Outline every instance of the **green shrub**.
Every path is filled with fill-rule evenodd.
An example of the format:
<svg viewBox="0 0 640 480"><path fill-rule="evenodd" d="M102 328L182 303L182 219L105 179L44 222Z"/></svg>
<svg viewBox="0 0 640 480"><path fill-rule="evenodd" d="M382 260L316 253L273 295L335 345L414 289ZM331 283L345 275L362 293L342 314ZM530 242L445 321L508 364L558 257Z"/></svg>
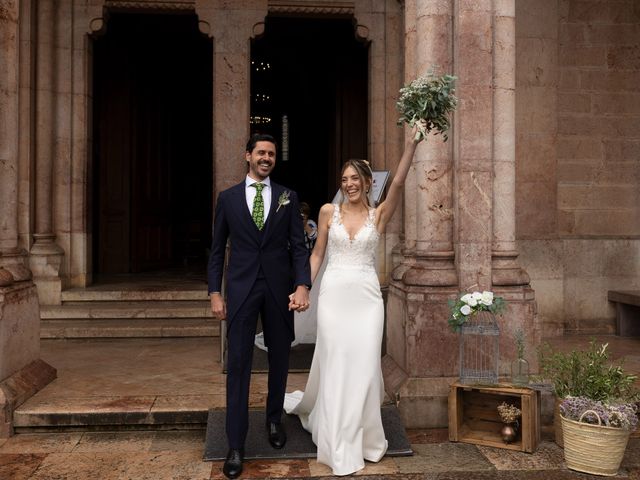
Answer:
<svg viewBox="0 0 640 480"><path fill-rule="evenodd" d="M637 376L624 373L621 362L617 365L611 364L608 360L607 344L598 345L592 340L587 350L574 350L566 353L554 351L548 343L543 344L539 349L540 370L543 378L551 381L556 395L560 398L571 396L576 397L580 396L603 402L611 402L615 401L632 402L640 400L640 392L633 386Z"/></svg>

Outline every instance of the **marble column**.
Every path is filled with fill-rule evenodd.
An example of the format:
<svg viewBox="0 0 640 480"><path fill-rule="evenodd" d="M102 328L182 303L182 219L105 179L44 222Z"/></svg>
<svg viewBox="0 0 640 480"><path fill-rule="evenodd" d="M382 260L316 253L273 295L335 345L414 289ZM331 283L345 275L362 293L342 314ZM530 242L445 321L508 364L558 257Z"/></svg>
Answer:
<svg viewBox="0 0 640 480"><path fill-rule="evenodd" d="M25 265L26 251L18 246L18 141L19 137L18 122L19 97L18 84L19 60L19 4L17 0L4 2L3 13L0 17L0 49L4 56L3 67L0 71L0 286L6 286L12 283L31 279L31 273Z"/></svg>
<svg viewBox="0 0 640 480"><path fill-rule="evenodd" d="M396 268L390 290L388 314L389 321L387 355L383 360L387 390L397 400L404 422L414 427L434 427L447 425L447 398L449 385L458 378L458 336L450 331L447 324L449 313L447 301L463 290L492 290L507 300L508 310L498 321L501 329L500 346L500 373L508 376L510 362L515 355L513 334L523 328L529 347L537 345L540 339L533 292L528 284L528 276L514 265L516 255L514 194L515 178L515 121L514 110L515 36L513 0L444 0L429 2L406 0L405 5L405 73L407 81L425 73L431 65L439 65L439 74L452 73L458 77L456 93L459 99L449 143L442 143L439 137L431 137L418 148L414 165L415 184L407 186L405 220L405 260Z"/></svg>
<svg viewBox="0 0 640 480"><path fill-rule="evenodd" d="M59 271L64 252L55 242L56 237L53 228L53 203L54 139L53 135L55 118L55 63L54 30L57 23L55 4L50 0L43 0L36 3L37 17L37 43L35 109L36 120L35 134L36 138L35 159L35 225L34 242L30 252L30 261L41 304L59 304L62 286Z"/></svg>
<svg viewBox="0 0 640 480"><path fill-rule="evenodd" d="M454 261L453 224L454 219L453 174L453 142L455 132L450 132L450 141L445 143L441 136L431 135L418 147L405 189L405 204L403 260L394 270L390 284L387 314L387 356L382 360L387 392L398 400L400 412L406 424L413 426L446 426L448 383L447 376L452 375L457 356L446 333L447 300L456 294L458 287L458 277ZM434 67L437 74L453 73L454 30L453 26L454 0L427 2L419 0L408 0L404 2L405 34L405 84L428 73Z"/></svg>
<svg viewBox="0 0 640 480"><path fill-rule="evenodd" d="M529 275L517 263L518 254L516 241L515 210L516 161L515 146L516 138L515 125L516 57L515 0L493 0L493 105L493 230L491 252L491 282L493 290L508 301L509 309L503 317L499 317L501 332L501 368L504 373L509 373L509 363L516 355L514 338L518 330L523 331L526 344L525 350L532 372L537 372L537 356L534 349L541 341L542 330L541 321L536 314L535 294L529 284Z"/></svg>
<svg viewBox="0 0 640 480"><path fill-rule="evenodd" d="M250 98L250 39L264 32L264 19L268 12L267 0L253 0L236 4L222 0L196 0L196 12L200 21L200 30L213 38L213 97L215 101L213 112L214 192L216 196L221 191L239 182L246 173L246 163L244 159L244 150L249 134Z"/></svg>
<svg viewBox="0 0 640 480"><path fill-rule="evenodd" d="M40 359L40 317L37 291L31 279L31 273L25 265L26 251L18 247L18 197L19 173L18 148L20 138L19 119L20 25L22 20L20 16L20 1L3 1L0 19L0 49L4 56L3 66L0 70L0 438L5 438L13 434L13 411L27 399L55 378L57 371Z"/></svg>
<svg viewBox="0 0 640 480"><path fill-rule="evenodd" d="M405 223L409 233L405 247L407 256L412 257L411 266L402 276L404 285L438 287L456 285L457 281L452 239L453 229L453 207L452 186L453 173L452 142L443 142L441 136L430 135L417 149L411 173L413 188L406 188L405 203L408 207ZM406 33L405 72L406 83L426 74L433 68L440 74L451 72L453 67L452 19L453 0L435 2L406 1L405 23L409 28Z"/></svg>
<svg viewBox="0 0 640 480"><path fill-rule="evenodd" d="M500 0L495 2L494 17L494 79L493 102L494 106L493 119L494 128L493 135L494 152L493 207L492 284L503 286L529 285L529 275L515 262L518 255L515 237L515 124L515 86L516 67L515 0Z"/></svg>

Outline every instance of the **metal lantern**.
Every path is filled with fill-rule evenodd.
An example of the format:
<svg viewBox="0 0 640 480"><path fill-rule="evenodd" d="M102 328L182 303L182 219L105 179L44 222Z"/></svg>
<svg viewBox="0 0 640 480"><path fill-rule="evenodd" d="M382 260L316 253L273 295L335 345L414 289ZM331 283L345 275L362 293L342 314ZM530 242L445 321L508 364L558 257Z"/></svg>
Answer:
<svg viewBox="0 0 640 480"><path fill-rule="evenodd" d="M478 311L477 313L470 315L466 322L461 326L459 348L460 382L464 384L494 384L498 382L499 344L499 329L494 314L488 311Z"/></svg>

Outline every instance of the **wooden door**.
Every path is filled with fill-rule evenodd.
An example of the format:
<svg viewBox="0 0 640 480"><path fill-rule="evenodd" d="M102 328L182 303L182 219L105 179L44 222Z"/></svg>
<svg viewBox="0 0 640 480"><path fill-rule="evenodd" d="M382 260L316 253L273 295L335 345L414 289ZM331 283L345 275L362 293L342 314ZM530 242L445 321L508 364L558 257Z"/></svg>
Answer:
<svg viewBox="0 0 640 480"><path fill-rule="evenodd" d="M95 263L99 273L132 273L184 265L189 261L203 262L206 246L210 243L212 166L211 121L212 43L198 32L196 15L151 15L113 14L110 18L106 35L96 40L94 46L94 152L96 204L94 209Z"/></svg>

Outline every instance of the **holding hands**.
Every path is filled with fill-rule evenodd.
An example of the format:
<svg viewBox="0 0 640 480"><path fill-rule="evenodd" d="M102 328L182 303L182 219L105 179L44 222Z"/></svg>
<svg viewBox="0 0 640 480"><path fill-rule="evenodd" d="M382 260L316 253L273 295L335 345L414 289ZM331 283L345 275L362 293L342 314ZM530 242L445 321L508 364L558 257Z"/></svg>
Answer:
<svg viewBox="0 0 640 480"><path fill-rule="evenodd" d="M290 301L288 306L289 310L293 310L298 312L302 312L308 309L310 304L309 299L309 294L307 286L298 286L294 292L288 296Z"/></svg>

